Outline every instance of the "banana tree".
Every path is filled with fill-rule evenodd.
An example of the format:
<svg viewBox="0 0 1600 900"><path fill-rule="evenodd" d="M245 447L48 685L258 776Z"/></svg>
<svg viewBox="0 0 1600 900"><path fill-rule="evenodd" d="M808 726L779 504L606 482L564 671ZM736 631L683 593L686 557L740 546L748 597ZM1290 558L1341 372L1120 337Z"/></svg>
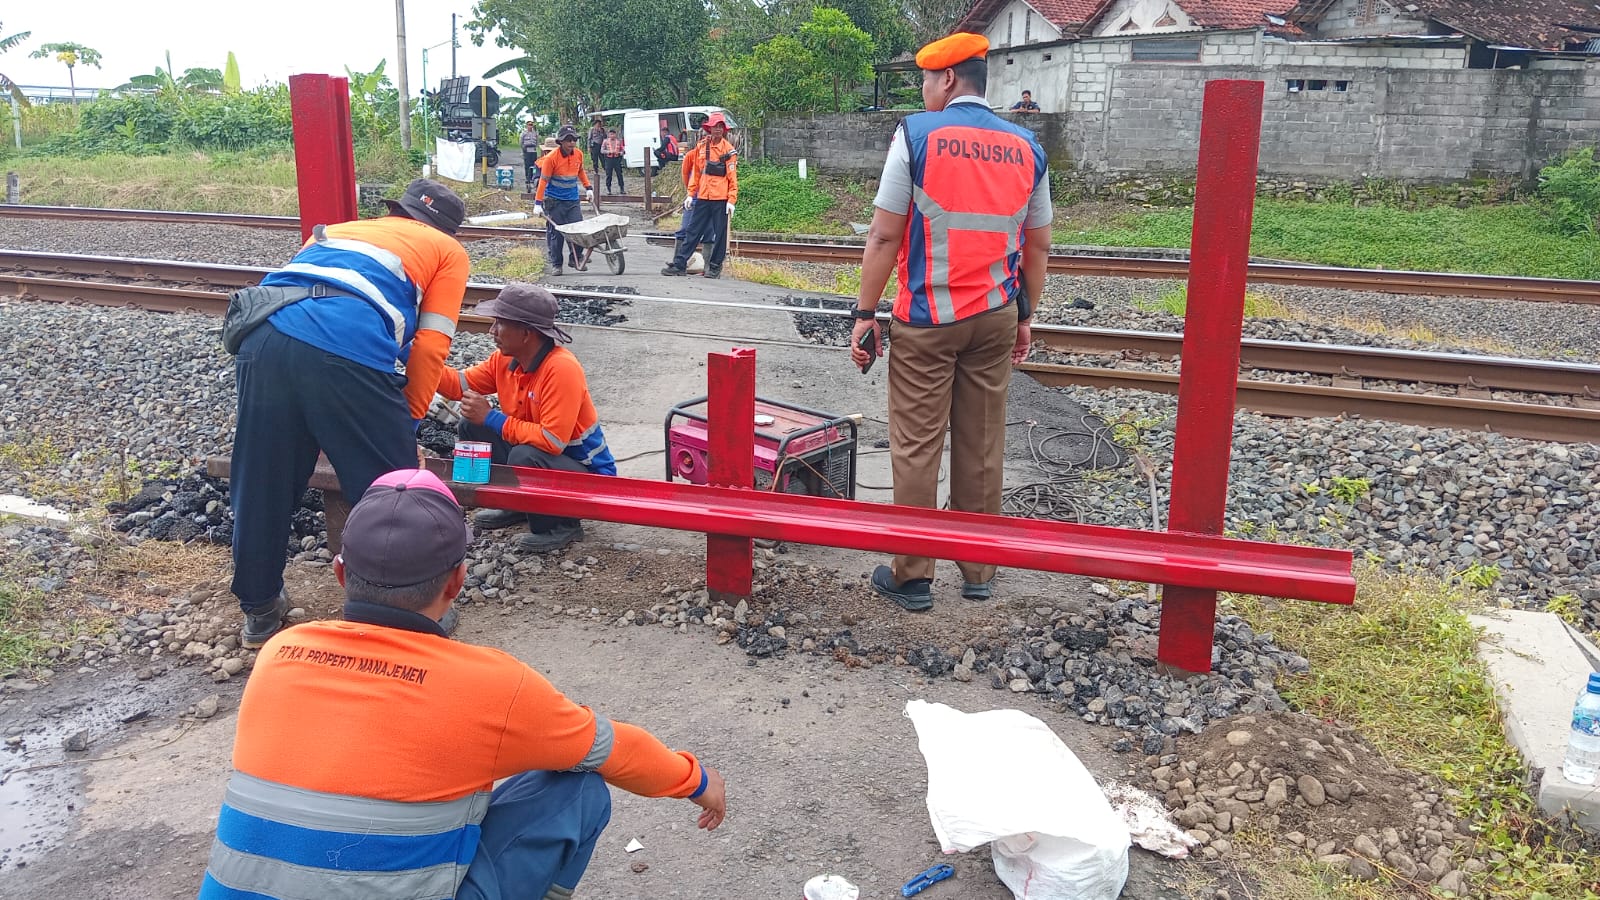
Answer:
<svg viewBox="0 0 1600 900"><path fill-rule="evenodd" d="M0 89L5 91L10 95L12 104L24 107L31 105L18 85L6 75L0 72ZM0 38L0 54L9 51L29 39L31 32L22 32ZM0 23L0 31L3 31L3 23Z"/></svg>
<svg viewBox="0 0 1600 900"><path fill-rule="evenodd" d="M68 69L72 101L76 103L75 82L75 68L79 63L100 68L101 54L95 49L74 42L46 43L30 54L31 58L47 58L53 55L56 60L64 64Z"/></svg>

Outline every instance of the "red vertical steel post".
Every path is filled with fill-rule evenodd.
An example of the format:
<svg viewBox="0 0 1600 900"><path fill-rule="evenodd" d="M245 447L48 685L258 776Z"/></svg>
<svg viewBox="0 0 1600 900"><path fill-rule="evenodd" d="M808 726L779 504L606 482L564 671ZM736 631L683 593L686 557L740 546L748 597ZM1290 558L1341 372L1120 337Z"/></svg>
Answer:
<svg viewBox="0 0 1600 900"><path fill-rule="evenodd" d="M352 138L347 79L318 74L290 75L291 109L297 173L297 186L303 240L309 239L314 225L344 222L357 218L357 211Z"/></svg>
<svg viewBox="0 0 1600 900"><path fill-rule="evenodd" d="M708 481L709 485L750 489L753 485L755 382L755 350L735 348L728 352L708 354L707 367L708 393L707 408L708 458ZM749 538L708 533L706 561L707 590L715 598L726 600L750 597L753 579L753 545Z"/></svg>
<svg viewBox="0 0 1600 900"><path fill-rule="evenodd" d="M1176 429L1168 530L1220 535L1225 512L1239 364L1244 299L1258 164L1264 89L1263 81L1220 80L1207 83L1204 95ZM1215 621L1216 591L1168 585L1164 586L1157 659L1168 667L1195 673L1210 672Z"/></svg>

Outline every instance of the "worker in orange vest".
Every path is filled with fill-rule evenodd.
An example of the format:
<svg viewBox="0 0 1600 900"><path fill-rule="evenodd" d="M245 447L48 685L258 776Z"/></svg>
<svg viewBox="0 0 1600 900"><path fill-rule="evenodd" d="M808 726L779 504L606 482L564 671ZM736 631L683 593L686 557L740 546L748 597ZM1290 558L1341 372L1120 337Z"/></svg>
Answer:
<svg viewBox="0 0 1600 900"><path fill-rule="evenodd" d="M542 177L536 189L534 215L546 217L548 265L551 275L563 275L562 257L565 240L556 225L577 223L582 220L579 186L585 189L581 199L593 200L593 191L584 164L582 151L576 149L577 133L571 125L562 125L557 135L557 148L539 159L538 166ZM576 247L567 247L571 267L577 269L581 266Z"/></svg>
<svg viewBox="0 0 1600 900"><path fill-rule="evenodd" d="M701 241L713 241L713 250L705 272L707 278L719 278L727 249L727 225L738 199L737 150L726 138L728 127L724 113L717 112L708 117L703 126L705 136L692 151L684 167L689 177L685 213L687 219L685 240L679 241L673 259L662 271L663 276L685 276L688 258Z"/></svg>
<svg viewBox="0 0 1600 900"><path fill-rule="evenodd" d="M922 93L927 111L907 117L897 130L882 173L863 261L851 346L855 365L865 368L882 344L875 315L891 269L898 265L888 402L895 504L936 508L946 428L950 429L949 508L968 512L999 513L1003 483L1006 397L1012 365L1026 359L1031 338L1029 320L1044 284L1053 218L1044 152L1029 130L999 118L985 102L988 42L982 35L959 33L924 46L915 59L923 74ZM909 611L931 609L934 559L901 555L872 574L873 589ZM972 600L989 599L995 566L957 562L963 576L962 596Z"/></svg>

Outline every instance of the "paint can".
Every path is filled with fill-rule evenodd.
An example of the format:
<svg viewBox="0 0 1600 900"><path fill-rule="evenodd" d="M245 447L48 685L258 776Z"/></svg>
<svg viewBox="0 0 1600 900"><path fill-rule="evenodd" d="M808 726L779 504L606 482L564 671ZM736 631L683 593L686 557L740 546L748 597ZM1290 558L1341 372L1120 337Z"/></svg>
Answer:
<svg viewBox="0 0 1600 900"><path fill-rule="evenodd" d="M453 481L463 483L486 484L489 480L492 450L492 445L486 442L458 441L455 445L451 477Z"/></svg>

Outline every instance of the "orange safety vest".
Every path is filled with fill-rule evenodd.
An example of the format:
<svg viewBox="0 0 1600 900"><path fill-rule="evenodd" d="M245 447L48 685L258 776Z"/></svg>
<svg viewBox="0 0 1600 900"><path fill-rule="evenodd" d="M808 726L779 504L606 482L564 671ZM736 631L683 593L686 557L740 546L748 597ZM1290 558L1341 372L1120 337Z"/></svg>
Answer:
<svg viewBox="0 0 1600 900"><path fill-rule="evenodd" d="M948 325L1006 305L1016 295L1023 230L1031 197L1046 173L1045 153L1029 131L999 118L983 105L959 102L941 111L909 115L902 124L911 164L913 202L898 259L898 291L892 312L896 320L919 326Z"/></svg>

